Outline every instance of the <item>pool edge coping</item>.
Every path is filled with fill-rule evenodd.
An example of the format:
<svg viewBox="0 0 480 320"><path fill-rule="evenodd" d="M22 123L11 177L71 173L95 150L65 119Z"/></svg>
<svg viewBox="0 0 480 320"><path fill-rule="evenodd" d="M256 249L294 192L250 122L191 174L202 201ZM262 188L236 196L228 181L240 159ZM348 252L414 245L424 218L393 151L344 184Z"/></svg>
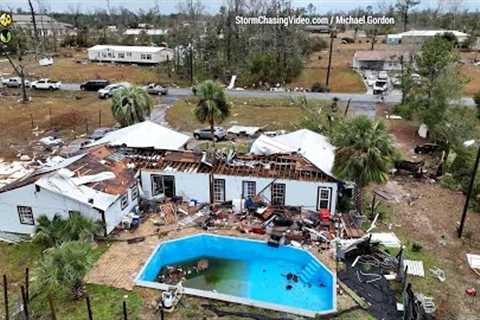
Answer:
<svg viewBox="0 0 480 320"><path fill-rule="evenodd" d="M337 299L336 295L337 287L337 277L326 265L307 249L297 247L289 245L284 246L303 251L307 253L321 265L332 277L332 298L333 308L323 311L317 312L309 311L305 309L297 308L240 297L216 292L185 287L182 286L183 293L199 297L218 300L246 305L270 310L290 313L313 318L319 315L323 315L332 314L337 312ZM161 290L166 290L179 288L175 285L171 285L150 281L145 281L140 279L147 267L161 246L177 240L184 240L190 238L201 236L210 236L255 242L260 243L267 243L262 240L245 238L227 235L221 235L210 233L202 232L194 234L167 240L160 242L155 248L136 276L134 282L136 286L144 287Z"/></svg>

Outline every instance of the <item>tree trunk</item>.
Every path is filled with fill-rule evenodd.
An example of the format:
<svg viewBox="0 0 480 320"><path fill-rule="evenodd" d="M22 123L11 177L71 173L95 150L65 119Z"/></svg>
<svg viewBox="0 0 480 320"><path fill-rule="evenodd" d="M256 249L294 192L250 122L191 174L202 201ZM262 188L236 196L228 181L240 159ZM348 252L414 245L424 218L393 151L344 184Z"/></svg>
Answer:
<svg viewBox="0 0 480 320"><path fill-rule="evenodd" d="M355 189L354 196L355 208L358 213L362 215L363 213L363 188L361 187L357 184Z"/></svg>
<svg viewBox="0 0 480 320"><path fill-rule="evenodd" d="M54 304L53 298L51 294L49 294L48 297L48 301L51 313L51 319L53 320L57 320L55 307Z"/></svg>
<svg viewBox="0 0 480 320"><path fill-rule="evenodd" d="M21 80L22 94L22 103L27 103L29 99L28 98L26 90L25 81L25 75L23 70L23 66L21 66L20 69L21 70L20 75Z"/></svg>
<svg viewBox="0 0 480 320"><path fill-rule="evenodd" d="M213 145L215 145L215 139L216 141L214 133L215 131L214 124L214 120L213 115L211 115L210 120L210 128L212 137Z"/></svg>

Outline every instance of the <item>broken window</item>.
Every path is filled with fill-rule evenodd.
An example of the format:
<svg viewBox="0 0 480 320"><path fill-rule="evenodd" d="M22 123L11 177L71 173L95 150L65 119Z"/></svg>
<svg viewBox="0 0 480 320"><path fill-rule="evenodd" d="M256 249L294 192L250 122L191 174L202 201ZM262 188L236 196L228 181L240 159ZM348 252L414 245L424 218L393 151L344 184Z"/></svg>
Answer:
<svg viewBox="0 0 480 320"><path fill-rule="evenodd" d="M284 206L285 204L286 185L285 184L277 183L273 183L271 187L271 204L275 206Z"/></svg>
<svg viewBox="0 0 480 320"><path fill-rule="evenodd" d="M225 202L225 180L223 179L214 179L213 184L213 198L214 202Z"/></svg>
<svg viewBox="0 0 480 320"><path fill-rule="evenodd" d="M162 175L152 175L152 196L163 194L167 197L171 197L175 196L175 178L174 176Z"/></svg>
<svg viewBox="0 0 480 320"><path fill-rule="evenodd" d="M131 196L131 200L133 201L137 199L139 194L138 186L139 185L135 184L130 187Z"/></svg>
<svg viewBox="0 0 480 320"><path fill-rule="evenodd" d="M152 60L152 55L150 54L146 54L146 60Z"/></svg>
<svg viewBox="0 0 480 320"><path fill-rule="evenodd" d="M252 198L256 195L256 182L254 181L243 181L242 184L242 197L243 199Z"/></svg>
<svg viewBox="0 0 480 320"><path fill-rule="evenodd" d="M318 210L323 209L330 209L331 207L331 200L332 188L320 187L318 189L318 193L317 208Z"/></svg>
<svg viewBox="0 0 480 320"><path fill-rule="evenodd" d="M123 210L128 207L129 202L128 199L128 194L125 194L121 196L121 209Z"/></svg>
<svg viewBox="0 0 480 320"><path fill-rule="evenodd" d="M17 206L17 211L19 216L19 220L21 224L33 225L35 224L34 219L32 207L26 206Z"/></svg>

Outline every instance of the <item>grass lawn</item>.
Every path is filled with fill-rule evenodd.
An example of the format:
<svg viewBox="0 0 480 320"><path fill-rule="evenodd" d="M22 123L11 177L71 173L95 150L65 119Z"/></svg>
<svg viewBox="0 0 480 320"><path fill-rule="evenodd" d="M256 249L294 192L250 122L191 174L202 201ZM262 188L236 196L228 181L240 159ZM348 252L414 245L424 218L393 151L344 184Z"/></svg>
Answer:
<svg viewBox="0 0 480 320"><path fill-rule="evenodd" d="M54 64L50 66L41 66L34 60L33 56L27 56L24 59L26 65L25 70L27 74L27 78L39 78L46 77L66 82L81 82L93 79L107 79L113 82L118 81L126 81L138 84L146 84L152 82L171 84L175 83L180 84L179 79L168 77L167 66L142 66L130 64L96 63L92 63L88 62L86 49L60 49L58 57L54 57ZM0 73L11 74L14 72L9 63L5 61L0 63ZM86 63L77 63L81 61Z"/></svg>
<svg viewBox="0 0 480 320"><path fill-rule="evenodd" d="M360 75L348 67L335 67L331 69L330 88L331 92L348 93L360 93L365 92L365 87ZM306 66L301 75L290 85L307 88L311 88L314 83L318 82L321 84L325 84L326 74L326 68Z"/></svg>
<svg viewBox="0 0 480 320"><path fill-rule="evenodd" d="M74 137L92 131L99 126L111 126L115 123L110 108L110 101L98 99L94 93L61 91L51 92L31 91L32 101L26 104L18 102L20 98L18 90L4 90L6 96L2 96L2 102L0 106L0 147L0 158L12 158L25 147L25 152L32 152L32 145L39 137L33 133L40 131L47 131L55 128L68 137ZM99 113L101 113L101 123L99 123Z"/></svg>
<svg viewBox="0 0 480 320"><path fill-rule="evenodd" d="M10 310L12 311L16 302L20 301L20 295L19 288L24 282L24 276L25 268L30 268L32 291L35 286L35 268L42 255L42 248L35 244L27 242L16 245L9 245L0 241L0 275L6 274L9 282L9 288ZM120 319L122 316L122 303L125 298L127 301L127 307L130 316L129 319L139 319L139 311L143 305L143 301L137 293L103 286L93 285L86 285L86 292L90 295L93 312L95 319ZM85 298L78 301L73 301L68 298L55 298L55 306L58 319L73 320L80 320L87 319ZM45 301L37 297L32 300L30 307L37 314L48 315L49 310ZM93 249L94 259L98 259L109 247L105 244L100 244ZM3 305L0 309L0 318L4 317L4 310ZM32 297L35 292L31 292Z"/></svg>
<svg viewBox="0 0 480 320"><path fill-rule="evenodd" d="M303 110L287 99L246 98L233 98L229 101L232 103L231 110L231 114L221 125L226 128L236 124L240 125L265 127L266 130L285 129L294 129L296 124L304 118ZM195 98L188 98L179 101L167 111L166 119L172 127L184 131L191 131L195 129L208 126L197 121L193 114L193 110L198 100ZM330 103L325 101L310 100L309 103L312 107L319 107Z"/></svg>

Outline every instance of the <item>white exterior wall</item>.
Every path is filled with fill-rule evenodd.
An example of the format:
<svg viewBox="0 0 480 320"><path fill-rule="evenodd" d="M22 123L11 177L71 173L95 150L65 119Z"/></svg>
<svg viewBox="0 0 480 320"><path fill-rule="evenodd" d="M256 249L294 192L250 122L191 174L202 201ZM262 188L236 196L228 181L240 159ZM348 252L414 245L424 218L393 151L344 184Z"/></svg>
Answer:
<svg viewBox="0 0 480 320"><path fill-rule="evenodd" d="M151 175L168 175L175 176L175 190L177 196L182 196L186 199L195 199L201 202L210 202L209 174L146 170L142 170L141 175L142 187L146 197L151 199L152 195L152 182ZM284 183L286 186L285 205L294 206L301 206L309 209L316 210L317 206L318 187L328 187L332 188L331 206L331 212L334 213L336 209L337 195L337 184L332 182L317 182L277 179L274 183ZM214 175L213 179L225 179L225 201L242 199L242 181L255 181L257 193L272 182L274 178L266 178L242 176ZM268 188L261 194L268 199L271 197L270 188Z"/></svg>
<svg viewBox="0 0 480 320"><path fill-rule="evenodd" d="M35 221L40 215L45 215L51 219L57 214L65 219L69 217L69 211L78 211L84 216L96 221L102 221L102 216L100 212L88 205L42 188L37 193L33 182L32 184L6 192L0 193L0 231L10 232L15 233L30 234L35 231L35 225L20 224L17 206L26 206L31 207ZM105 213L105 218L107 225L107 233L110 233L121 221L124 216L138 203L138 199L132 202L129 190L129 204L126 209L122 211L119 198Z"/></svg>
<svg viewBox="0 0 480 320"><path fill-rule="evenodd" d="M317 206L318 187L328 187L332 188L331 208L331 212L334 213L336 208L337 188L337 184L329 182L316 182L282 179L278 179L273 183L282 183L286 185L285 201L285 205L290 206L301 206L312 210L316 210ZM256 181L256 192L259 192L268 185L272 183L273 178L266 178L242 176L214 175L214 179L225 179L225 191L226 201L242 199L242 181ZM271 196L270 187L261 193L265 197L270 200Z"/></svg>
<svg viewBox="0 0 480 320"><path fill-rule="evenodd" d="M121 196L109 207L105 213L106 228L107 234L108 234L114 230L116 226L118 226L126 215L131 212L138 203L140 195L134 200L132 200L132 191L129 187L128 194L128 205L125 209L121 210Z"/></svg>
<svg viewBox="0 0 480 320"><path fill-rule="evenodd" d="M144 52L113 49L94 49L92 48L87 50L88 54L88 59L92 61L118 62L135 63L155 64L167 61L167 60L172 61L173 59L173 50L166 48L161 48L156 52ZM141 59L141 54L152 54L152 60ZM119 58L117 53L124 53L126 58ZM110 58L107 53L111 52L112 56ZM127 56L127 52L131 52L131 56ZM103 57L102 53L104 53L107 55Z"/></svg>
<svg viewBox="0 0 480 320"><path fill-rule="evenodd" d="M194 199L200 202L210 202L209 181L209 175L202 173L193 173L175 172L165 171L145 170L141 170L141 175L140 173L142 187L145 197L148 199L152 198L152 182L151 175L169 175L175 177L175 190L177 196L181 196L187 199Z"/></svg>

